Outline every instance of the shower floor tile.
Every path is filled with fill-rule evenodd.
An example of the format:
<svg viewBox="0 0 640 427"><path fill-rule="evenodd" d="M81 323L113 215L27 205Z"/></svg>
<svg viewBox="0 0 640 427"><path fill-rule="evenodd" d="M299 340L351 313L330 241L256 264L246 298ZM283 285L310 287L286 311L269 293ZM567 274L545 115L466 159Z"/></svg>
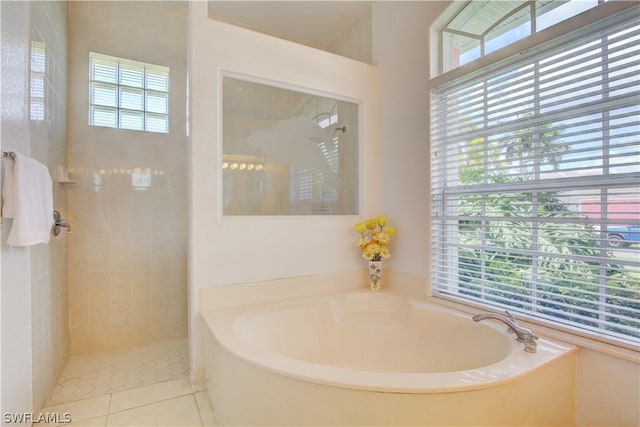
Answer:
<svg viewBox="0 0 640 427"><path fill-rule="evenodd" d="M48 401L47 406L59 405L63 403L72 402L145 386L183 377L188 375L188 353L186 340L178 340L125 349L104 353L72 356L62 374L61 378Z"/></svg>

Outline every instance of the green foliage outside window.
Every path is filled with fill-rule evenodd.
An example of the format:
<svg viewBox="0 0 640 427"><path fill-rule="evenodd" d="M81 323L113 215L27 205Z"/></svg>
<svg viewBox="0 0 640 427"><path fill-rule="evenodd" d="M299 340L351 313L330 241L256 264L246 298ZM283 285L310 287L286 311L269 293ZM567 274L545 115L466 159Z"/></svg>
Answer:
<svg viewBox="0 0 640 427"><path fill-rule="evenodd" d="M640 275L615 265L616 257L609 251L607 261L602 261L601 234L593 225L580 222L566 223L569 218L581 219L580 214L570 211L555 192L537 192L472 194L459 197L459 215L468 218L484 216L485 220L459 220L459 235L460 249L458 257L462 293L481 299L530 311L532 306L537 313L597 327L599 305L605 303L610 322L635 328L635 332L627 330L616 331L640 338L640 321L618 319L615 315L629 316L630 312L640 313L640 302L637 296L640 289ZM486 144L482 139L472 140L460 156L459 180L465 185L498 184L520 181L534 165L525 160L534 158L533 149L544 153L537 157L557 165L561 158L564 145L556 144L560 133L543 131L537 149L528 139L535 134L531 128L523 131L528 137L513 135L481 149L474 148ZM520 175L504 173L512 161L522 170ZM490 163L499 166L486 171L484 153L488 153ZM604 274L606 278L606 294L602 294L600 283ZM534 234L532 224L527 220L533 216L538 219Z"/></svg>

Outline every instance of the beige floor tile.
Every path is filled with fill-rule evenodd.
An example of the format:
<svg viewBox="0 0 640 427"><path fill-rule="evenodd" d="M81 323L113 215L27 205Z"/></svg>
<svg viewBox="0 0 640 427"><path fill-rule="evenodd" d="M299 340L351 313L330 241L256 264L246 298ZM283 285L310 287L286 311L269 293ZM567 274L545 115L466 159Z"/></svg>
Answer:
<svg viewBox="0 0 640 427"><path fill-rule="evenodd" d="M195 391L191 385L187 377L175 380L162 382L116 393L112 395L110 411L112 413L121 411L180 396L192 393Z"/></svg>
<svg viewBox="0 0 640 427"><path fill-rule="evenodd" d="M102 416L100 417L92 418L75 422L68 424L62 424L57 427L73 427L75 426L80 427L106 427L106 422L107 416Z"/></svg>
<svg viewBox="0 0 640 427"><path fill-rule="evenodd" d="M124 411L109 415L107 421L107 426L202 426L197 405L194 397L192 394L183 396Z"/></svg>
<svg viewBox="0 0 640 427"><path fill-rule="evenodd" d="M72 422L76 422L105 415L108 414L111 395L105 395L96 397L44 408L41 412L44 413L49 413L70 414Z"/></svg>
<svg viewBox="0 0 640 427"><path fill-rule="evenodd" d="M207 393L206 391L202 391L195 394L195 396L202 422L204 427L216 427L218 426L213 409L208 399Z"/></svg>

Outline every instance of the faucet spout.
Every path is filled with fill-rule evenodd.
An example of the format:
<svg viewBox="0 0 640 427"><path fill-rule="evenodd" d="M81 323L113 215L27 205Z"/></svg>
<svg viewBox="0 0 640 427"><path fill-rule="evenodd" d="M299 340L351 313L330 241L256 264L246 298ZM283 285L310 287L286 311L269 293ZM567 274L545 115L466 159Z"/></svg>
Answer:
<svg viewBox="0 0 640 427"><path fill-rule="evenodd" d="M510 313L506 312L506 315L495 313L484 313L473 316L472 321L479 322L483 320L497 320L507 325L517 336L517 340L524 343L525 347L525 351L534 353L536 350L537 344L536 342L539 338L532 330L522 326L520 326Z"/></svg>

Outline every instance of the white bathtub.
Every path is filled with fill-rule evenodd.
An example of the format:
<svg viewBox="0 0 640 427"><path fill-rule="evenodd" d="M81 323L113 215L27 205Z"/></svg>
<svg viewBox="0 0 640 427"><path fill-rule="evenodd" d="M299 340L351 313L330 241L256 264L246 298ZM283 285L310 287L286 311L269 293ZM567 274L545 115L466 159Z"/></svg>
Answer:
<svg viewBox="0 0 640 427"><path fill-rule="evenodd" d="M220 423L226 425L572 425L574 420L574 347L540 339L537 353L527 353L502 324L473 322L470 317L425 301L413 300L389 293L362 290L320 296L304 297L204 312L203 316L210 329L206 373L209 383L209 395Z"/></svg>

